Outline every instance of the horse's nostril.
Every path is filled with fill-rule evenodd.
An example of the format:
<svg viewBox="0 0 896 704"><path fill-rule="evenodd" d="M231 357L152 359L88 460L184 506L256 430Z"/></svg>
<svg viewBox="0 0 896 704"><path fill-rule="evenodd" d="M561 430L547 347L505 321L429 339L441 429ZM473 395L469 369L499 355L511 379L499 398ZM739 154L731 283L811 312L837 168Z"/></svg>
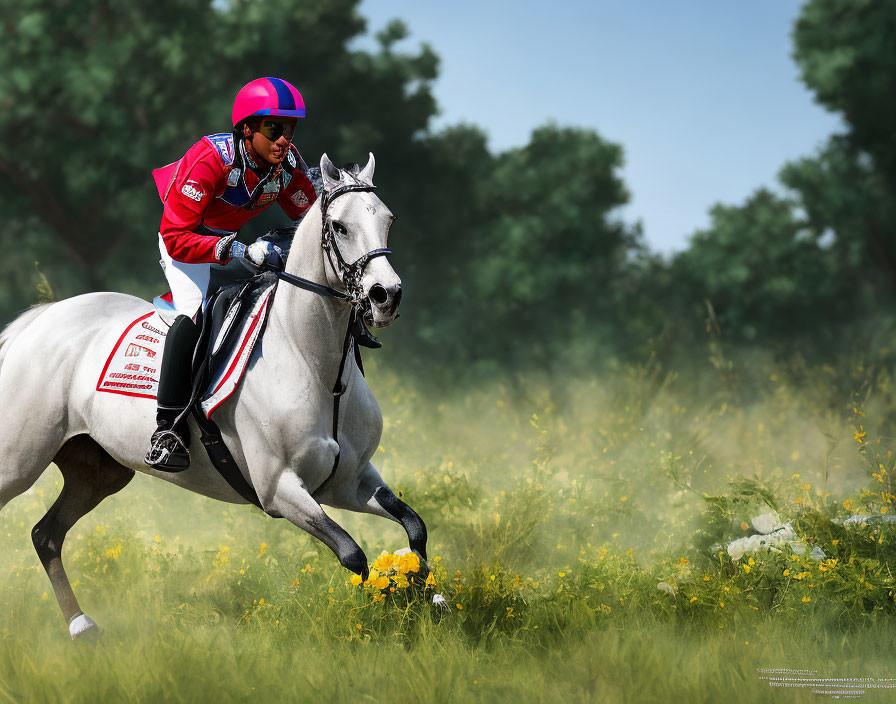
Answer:
<svg viewBox="0 0 896 704"><path fill-rule="evenodd" d="M381 284L374 284L371 288L368 295L375 304L382 305L387 301L388 297L386 289Z"/></svg>

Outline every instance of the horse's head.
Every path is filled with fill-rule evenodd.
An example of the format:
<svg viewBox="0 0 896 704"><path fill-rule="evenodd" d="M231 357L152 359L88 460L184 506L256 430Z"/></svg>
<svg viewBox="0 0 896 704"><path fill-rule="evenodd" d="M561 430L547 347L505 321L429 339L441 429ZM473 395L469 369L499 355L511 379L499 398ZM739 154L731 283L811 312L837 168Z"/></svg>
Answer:
<svg viewBox="0 0 896 704"><path fill-rule="evenodd" d="M366 299L369 303L368 323L375 327L386 327L396 319L401 296L401 281L386 258L389 231L395 217L373 191L374 156L371 152L366 167L337 168L325 154L321 157L320 166L324 190L321 199L324 234L324 248L331 264L328 270L328 277L332 286L347 289L351 295Z"/></svg>

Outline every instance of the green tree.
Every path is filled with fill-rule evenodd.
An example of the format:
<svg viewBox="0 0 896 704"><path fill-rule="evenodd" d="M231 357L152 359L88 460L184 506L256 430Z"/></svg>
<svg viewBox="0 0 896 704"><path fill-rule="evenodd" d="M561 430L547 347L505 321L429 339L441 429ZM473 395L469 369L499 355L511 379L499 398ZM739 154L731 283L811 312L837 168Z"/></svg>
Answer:
<svg viewBox="0 0 896 704"><path fill-rule="evenodd" d="M239 86L260 75L280 74L296 83L307 100L308 114L295 141L312 164L324 150L339 161L365 161L368 149L380 154L379 183L405 178L402 170L413 157L436 107L429 88L438 68L435 55L424 45L416 55L396 54L391 48L407 31L397 22L379 36L380 50L373 54L352 50L349 43L366 30L355 0L320 3L281 0L214 2L210 0L160 0L150 3L109 3L102 0L0 0L4 31L0 51L0 213L5 225L5 244L14 232L17 246L6 248L30 278L36 258L62 296L97 288L126 289L146 294L163 284L157 267L156 234L161 208L149 171L176 159L201 135L229 129L230 104ZM33 299L30 290L18 290L8 304L19 308Z"/></svg>
<svg viewBox="0 0 896 704"><path fill-rule="evenodd" d="M841 285L840 296L846 301L871 297L871 290L884 291L896 285L896 271L886 249L896 214L889 188L874 164L842 136L834 136L815 156L798 159L785 165L779 175L782 183L792 191L805 218L809 233L816 242L824 242L830 247L834 262L836 279Z"/></svg>
<svg viewBox="0 0 896 704"><path fill-rule="evenodd" d="M891 117L896 109L896 3L892 0L810 0L803 8L793 30L794 56L804 81L822 105L843 115L848 125L848 138L852 151L869 155L875 171L884 182L873 186L875 193L884 188L891 194L896 186L896 136ZM891 287L896 286L896 238L889 219L882 219L879 212L870 214L868 226L853 234L861 237L882 275ZM868 168L853 169L862 172L862 184L868 184ZM859 186L855 183L850 190L858 196Z"/></svg>
<svg viewBox="0 0 896 704"><path fill-rule="evenodd" d="M640 229L622 222L617 211L630 198L619 174L623 157L623 149L589 130L546 126L534 131L527 146L500 154L487 180L480 184L478 197L483 214L482 225L476 230L465 318L478 324L477 349L507 360L527 359L543 364L568 359L570 341L599 340L604 349L616 348L630 311L627 306L633 254L643 247Z"/></svg>
<svg viewBox="0 0 896 704"><path fill-rule="evenodd" d="M823 327L830 332L830 322L847 313L848 303L842 296L843 282L838 276L838 260L834 251L821 245L796 210L794 201L761 188L741 206L715 205L711 211L711 226L693 236L688 249L675 257L673 264L676 279L686 292L696 320L705 318L705 300L712 304L726 333L737 339L773 343L791 341L799 334L820 334Z"/></svg>

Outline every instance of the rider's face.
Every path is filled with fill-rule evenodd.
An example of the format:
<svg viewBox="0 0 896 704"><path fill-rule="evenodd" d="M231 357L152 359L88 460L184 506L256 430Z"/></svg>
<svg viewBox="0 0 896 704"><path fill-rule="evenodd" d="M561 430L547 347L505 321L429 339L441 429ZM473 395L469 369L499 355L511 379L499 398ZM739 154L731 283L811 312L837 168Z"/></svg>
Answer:
<svg viewBox="0 0 896 704"><path fill-rule="evenodd" d="M244 129L244 134L250 139L253 150L268 163L274 165L280 164L287 156L292 135L297 120L293 118L278 118L276 119L266 119ZM278 135L273 140L267 135Z"/></svg>

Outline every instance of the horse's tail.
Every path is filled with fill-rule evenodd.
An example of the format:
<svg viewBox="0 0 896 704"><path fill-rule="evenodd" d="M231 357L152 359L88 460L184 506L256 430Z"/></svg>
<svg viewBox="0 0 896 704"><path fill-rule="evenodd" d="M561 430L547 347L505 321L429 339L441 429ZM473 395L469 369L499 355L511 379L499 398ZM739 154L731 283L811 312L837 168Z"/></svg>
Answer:
<svg viewBox="0 0 896 704"><path fill-rule="evenodd" d="M52 303L35 304L16 318L5 327L0 335L0 366L2 366L3 361L9 348L9 344L28 326L38 317L47 310Z"/></svg>

